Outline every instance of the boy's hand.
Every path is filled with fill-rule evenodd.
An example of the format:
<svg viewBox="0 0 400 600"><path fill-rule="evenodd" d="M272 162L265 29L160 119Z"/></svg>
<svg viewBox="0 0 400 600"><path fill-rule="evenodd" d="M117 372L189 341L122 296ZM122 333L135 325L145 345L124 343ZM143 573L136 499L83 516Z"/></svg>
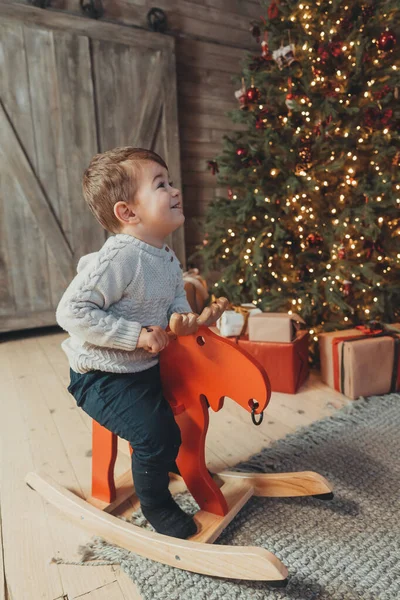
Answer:
<svg viewBox="0 0 400 600"><path fill-rule="evenodd" d="M168 344L170 340L169 336L165 330L158 326L147 326L143 327L139 336L137 344L137 348L142 348L151 353L152 354L157 354L163 350Z"/></svg>

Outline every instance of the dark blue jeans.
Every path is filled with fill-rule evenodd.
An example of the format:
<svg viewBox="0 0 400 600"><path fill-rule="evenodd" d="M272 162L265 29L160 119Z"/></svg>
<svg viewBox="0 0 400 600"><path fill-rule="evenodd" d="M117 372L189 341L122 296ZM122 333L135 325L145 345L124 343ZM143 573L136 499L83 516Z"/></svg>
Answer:
<svg viewBox="0 0 400 600"><path fill-rule="evenodd" d="M97 422L122 438L128 440L134 450L132 457L132 471L136 493L142 505L152 508L163 504L170 498L168 472L175 470L175 462L181 442L180 430L175 420L171 407L163 396L159 364L139 373L119 374L94 371L83 374L70 371L71 380L68 390L74 397L78 406Z"/></svg>

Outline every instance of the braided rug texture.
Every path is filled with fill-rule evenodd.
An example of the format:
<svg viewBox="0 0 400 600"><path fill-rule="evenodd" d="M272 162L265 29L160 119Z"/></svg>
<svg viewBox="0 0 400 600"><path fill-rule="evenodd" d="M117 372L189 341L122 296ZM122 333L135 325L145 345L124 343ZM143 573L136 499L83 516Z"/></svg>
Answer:
<svg viewBox="0 0 400 600"><path fill-rule="evenodd" d="M301 429L274 444L240 465L236 469L258 472L274 472L314 470L325 476L334 486L335 498L327 502L311 498L270 499L253 497L214 544L251 545L264 547L281 559L290 571L287 588L274 589L266 582L228 580L199 575L162 565L96 539L81 551L83 564L92 565L97 562L117 564L132 578L144 600L400 600L400 394L358 400L332 416ZM178 499L185 508L195 512L196 504L188 493ZM135 522L141 524L140 515Z"/></svg>

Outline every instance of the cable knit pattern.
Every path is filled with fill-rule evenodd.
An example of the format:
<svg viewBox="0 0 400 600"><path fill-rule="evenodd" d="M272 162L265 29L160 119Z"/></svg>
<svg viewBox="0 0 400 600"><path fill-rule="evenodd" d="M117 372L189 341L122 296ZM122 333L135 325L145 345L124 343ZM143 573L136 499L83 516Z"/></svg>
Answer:
<svg viewBox="0 0 400 600"><path fill-rule="evenodd" d="M165 329L173 312L192 312L187 301L182 276L182 268L174 252L167 245L157 248L129 235L118 234L108 239L99 252L90 254L82 258L78 265L78 273L65 292L57 308L56 315L57 323L71 335L62 345L72 369L77 372L82 373L93 370L122 373L143 371L157 364L158 358L136 347L141 328L148 325L157 325Z"/></svg>

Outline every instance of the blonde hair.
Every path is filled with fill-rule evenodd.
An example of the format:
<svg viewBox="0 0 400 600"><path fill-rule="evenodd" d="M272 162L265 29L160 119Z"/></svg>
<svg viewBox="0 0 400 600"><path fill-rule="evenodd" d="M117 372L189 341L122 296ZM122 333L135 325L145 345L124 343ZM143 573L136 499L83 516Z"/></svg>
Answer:
<svg viewBox="0 0 400 600"><path fill-rule="evenodd" d="M134 202L135 197L138 187L138 173L141 162L148 161L156 162L168 170L167 163L154 151L126 146L112 149L94 156L84 174L83 179L83 192L85 200L95 217L105 229L112 233L119 232L120 224L114 213L114 205L119 201L130 203ZM125 163L129 161L131 169Z"/></svg>

